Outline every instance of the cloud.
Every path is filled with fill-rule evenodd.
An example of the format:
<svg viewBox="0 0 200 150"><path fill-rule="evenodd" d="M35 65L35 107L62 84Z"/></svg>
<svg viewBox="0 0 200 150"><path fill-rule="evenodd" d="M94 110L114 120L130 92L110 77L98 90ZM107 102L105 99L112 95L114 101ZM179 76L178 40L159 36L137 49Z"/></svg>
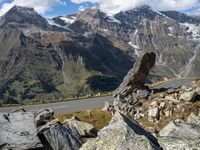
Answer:
<svg viewBox="0 0 200 150"><path fill-rule="evenodd" d="M74 3L80 4L85 2L98 3L99 3L101 10L107 13L114 14L118 12L123 11L129 10L143 5L148 5L152 7L153 9L158 10L184 10L189 9L193 7L200 6L200 4L199 0L70 0Z"/></svg>
<svg viewBox="0 0 200 150"><path fill-rule="evenodd" d="M185 12L189 15L194 16L200 16L200 8L199 8L192 10L188 12Z"/></svg>
<svg viewBox="0 0 200 150"><path fill-rule="evenodd" d="M27 7L31 7L33 8L39 13L43 14L48 11L52 10L52 8L56 5L66 5L66 2L63 0L14 0L11 2L3 3L2 7L0 9L0 15L3 15L5 13L15 5L23 6Z"/></svg>

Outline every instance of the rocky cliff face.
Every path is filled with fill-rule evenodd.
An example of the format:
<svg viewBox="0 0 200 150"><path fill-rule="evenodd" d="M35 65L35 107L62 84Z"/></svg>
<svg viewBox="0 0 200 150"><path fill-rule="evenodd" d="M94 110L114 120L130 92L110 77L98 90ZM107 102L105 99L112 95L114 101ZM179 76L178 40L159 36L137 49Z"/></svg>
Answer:
<svg viewBox="0 0 200 150"><path fill-rule="evenodd" d="M27 27L25 26L29 25L37 27L44 29L48 28L48 24L46 20L46 19L41 16L32 8L28 8L17 6L15 6L12 8L5 14L1 17L0 22L1 26L5 26L9 24L11 26L15 26L19 28L20 27Z"/></svg>
<svg viewBox="0 0 200 150"><path fill-rule="evenodd" d="M174 77L198 77L200 69L198 65L199 59L199 19L181 13L168 11L164 12L158 12L153 10L149 7L145 6L124 12L121 12L113 16L108 15L95 8L87 9L81 12L66 16L61 16L48 20L41 16L31 8L27 8L16 6L0 18L1 31L0 36L1 44L0 71L1 75L0 82L0 97L3 99L19 102L27 100L52 99L56 99L61 97L83 95L96 91L110 91L116 88L122 78L132 66L137 58L147 52L152 51L156 53L157 57L156 64L150 75L150 79L163 79L163 77L173 78ZM37 90L32 90L30 95L29 87L31 90L33 83ZM178 17L174 17L174 14L178 14ZM48 94L47 98L43 96Z"/></svg>

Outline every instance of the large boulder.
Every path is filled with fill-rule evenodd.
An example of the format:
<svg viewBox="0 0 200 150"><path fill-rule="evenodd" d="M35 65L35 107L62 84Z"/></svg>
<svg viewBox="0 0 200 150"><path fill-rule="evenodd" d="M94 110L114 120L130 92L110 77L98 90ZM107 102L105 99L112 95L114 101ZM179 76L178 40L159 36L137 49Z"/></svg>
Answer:
<svg viewBox="0 0 200 150"><path fill-rule="evenodd" d="M114 97L118 97L116 96L119 95L123 98L124 98L130 94L131 94L134 89L137 88L143 88L144 86L144 84L150 71L155 64L156 59L156 55L154 52L150 52L143 55L142 57L138 59L134 65L134 66L128 73L125 77L123 81L119 87L119 88L114 91L113 94Z"/></svg>
<svg viewBox="0 0 200 150"><path fill-rule="evenodd" d="M47 109L44 109L40 111L35 114L35 118L37 125L38 126L42 125L52 120L53 119L54 111L50 109L46 108Z"/></svg>
<svg viewBox="0 0 200 150"><path fill-rule="evenodd" d="M161 137L159 137L159 142L165 150L174 149L199 149L200 145L200 124L194 123L188 123L181 121L183 122L177 123L171 122L165 127L160 132Z"/></svg>
<svg viewBox="0 0 200 150"><path fill-rule="evenodd" d="M71 128L76 128L79 133L82 137L95 137L97 133L97 129L95 129L93 125L88 123L82 122L76 117L75 116L70 119L65 119L64 123L65 125L70 127Z"/></svg>
<svg viewBox="0 0 200 150"><path fill-rule="evenodd" d="M0 113L0 149L5 150L9 149L16 150L35 149L43 147L38 137L37 136L37 130L35 126L35 122L33 114L30 112L18 112L16 113Z"/></svg>
<svg viewBox="0 0 200 150"><path fill-rule="evenodd" d="M118 112L116 112L111 121L110 124L99 131L98 134L97 138L92 140L88 140L81 148L81 150L93 150L97 149L102 150L127 150L131 149L138 150L152 150L157 149L157 150L161 149L159 144L158 143L156 138L144 130L141 126L134 122L133 122L127 117L123 115Z"/></svg>
<svg viewBox="0 0 200 150"><path fill-rule="evenodd" d="M63 126L62 125L62 124L55 120L52 120L45 125L39 128L38 135L43 145L45 150L77 150L81 147L82 143L82 139L80 135L76 129Z"/></svg>

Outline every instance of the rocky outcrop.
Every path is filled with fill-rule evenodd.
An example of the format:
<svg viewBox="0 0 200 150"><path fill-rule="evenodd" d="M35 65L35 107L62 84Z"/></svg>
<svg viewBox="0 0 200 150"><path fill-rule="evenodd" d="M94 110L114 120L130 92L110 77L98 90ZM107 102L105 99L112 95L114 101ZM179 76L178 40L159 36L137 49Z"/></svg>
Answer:
<svg viewBox="0 0 200 150"><path fill-rule="evenodd" d="M62 125L62 124L54 120L54 121L49 122L45 125L39 129L38 135L44 147L44 149L49 150L77 150L81 147L82 143L82 139L80 135L76 129L63 126Z"/></svg>
<svg viewBox="0 0 200 150"><path fill-rule="evenodd" d="M147 97L151 95L150 94L147 88L145 88L144 84L152 67L154 66L156 58L156 54L152 52L144 54L141 58L140 57L137 61L134 66L128 73L123 80L123 81L121 84L113 93L114 100L113 105L115 110L118 110L126 114L134 114L135 111L134 108L138 103L139 100L149 98Z"/></svg>
<svg viewBox="0 0 200 150"><path fill-rule="evenodd" d="M182 122L178 123L170 122L164 129L160 131L160 135L163 135L159 138L159 142L165 150L174 149L198 149L200 146L199 140L200 136L200 124L190 123Z"/></svg>
<svg viewBox="0 0 200 150"><path fill-rule="evenodd" d="M95 129L93 125L88 123L81 122L79 119L80 118L78 118L74 116L75 117L73 117L70 119L65 119L64 124L70 128L76 128L76 129L81 136L84 137L95 137L97 133L97 129Z"/></svg>
<svg viewBox="0 0 200 150"><path fill-rule="evenodd" d="M42 145L38 137L37 136L37 130L35 126L35 123L33 114L30 112L19 112L15 113L0 113L0 149L5 150L9 149L16 150L37 149L38 147L38 149L42 147Z"/></svg>
<svg viewBox="0 0 200 150"><path fill-rule="evenodd" d="M54 111L50 109L45 109L43 110L42 110L38 112L36 112L35 117L36 122L37 126L39 126L44 124L52 120L53 119Z"/></svg>
<svg viewBox="0 0 200 150"><path fill-rule="evenodd" d="M92 140L88 140L81 148L81 150L92 150L96 149L107 150L113 150L111 149L119 150L123 149L124 150L132 149L137 150L150 150L157 149L157 150L161 149L160 145L158 143L156 138L147 132L138 124L134 122L133 122L127 117L123 115L118 112L116 112L111 121L110 124L99 131L98 134L97 138Z"/></svg>
<svg viewBox="0 0 200 150"><path fill-rule="evenodd" d="M132 93L135 88L144 88L144 84L150 71L155 64L156 56L156 54L152 52L151 53L147 53L142 56L142 57L138 59L134 65L134 66L128 73L123 80L123 81L119 87L113 92L113 96L116 97L117 97L119 94L121 98L125 98L126 97L130 94Z"/></svg>

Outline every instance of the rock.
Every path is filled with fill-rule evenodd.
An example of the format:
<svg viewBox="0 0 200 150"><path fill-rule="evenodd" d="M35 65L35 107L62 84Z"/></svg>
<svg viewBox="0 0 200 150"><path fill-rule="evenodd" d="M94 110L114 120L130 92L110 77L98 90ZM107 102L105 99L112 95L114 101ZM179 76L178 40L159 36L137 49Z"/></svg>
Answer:
<svg viewBox="0 0 200 150"><path fill-rule="evenodd" d="M197 87L195 90L195 92L198 92L196 93L200 95L200 87Z"/></svg>
<svg viewBox="0 0 200 150"><path fill-rule="evenodd" d="M166 105L166 103L165 102L161 102L159 106L160 109L164 109Z"/></svg>
<svg viewBox="0 0 200 150"><path fill-rule="evenodd" d="M45 109L43 110L42 110L36 113L35 118L37 125L38 126L42 125L52 120L53 119L54 111L50 109Z"/></svg>
<svg viewBox="0 0 200 150"><path fill-rule="evenodd" d="M44 149L49 150L78 150L82 144L82 139L80 135L76 129L63 126L62 125L61 123L56 120L52 120L41 127L40 128L38 132L38 136L44 146Z"/></svg>
<svg viewBox="0 0 200 150"><path fill-rule="evenodd" d="M160 97L163 98L165 98L166 94L167 93L160 93Z"/></svg>
<svg viewBox="0 0 200 150"><path fill-rule="evenodd" d="M111 106L109 102L106 101L104 105L104 108L102 109L103 111L110 112L110 110Z"/></svg>
<svg viewBox="0 0 200 150"><path fill-rule="evenodd" d="M150 108L148 112L148 117L157 118L159 117L159 108L157 107L152 107L154 108Z"/></svg>
<svg viewBox="0 0 200 150"><path fill-rule="evenodd" d="M181 90L178 88L174 88L176 89L172 88L170 89L168 89L166 93L169 94L177 93Z"/></svg>
<svg viewBox="0 0 200 150"><path fill-rule="evenodd" d="M189 123L200 123L200 117L196 116L193 112L188 116L187 121Z"/></svg>
<svg viewBox="0 0 200 150"><path fill-rule="evenodd" d="M46 123L46 124L39 127L38 128L38 133L43 132L46 130L51 129L49 128L59 127L63 125L57 120L52 120Z"/></svg>
<svg viewBox="0 0 200 150"><path fill-rule="evenodd" d="M145 99L149 96L149 92L146 90L138 90L137 89L136 94L137 99Z"/></svg>
<svg viewBox="0 0 200 150"><path fill-rule="evenodd" d="M152 101L154 102L151 102L149 107L157 107L158 105L157 101Z"/></svg>
<svg viewBox="0 0 200 150"><path fill-rule="evenodd" d="M180 103L180 101L176 99L171 95L169 95L165 97L165 100L171 101L176 103Z"/></svg>
<svg viewBox="0 0 200 150"><path fill-rule="evenodd" d="M11 113L20 112L26 112L26 111L23 107L19 107L19 108L12 110Z"/></svg>
<svg viewBox="0 0 200 150"><path fill-rule="evenodd" d="M171 132L177 128L174 122L172 121L162 129L159 133L160 136L168 136Z"/></svg>
<svg viewBox="0 0 200 150"><path fill-rule="evenodd" d="M152 52L144 54L141 58L140 57L137 61L134 65L134 66L128 73L125 77L122 83L121 84L118 89L117 89L113 92L113 96L116 97L118 95L119 95L124 98L130 94L131 94L134 89L137 88L143 88L147 77L152 67L154 66L156 58L156 54Z"/></svg>
<svg viewBox="0 0 200 150"><path fill-rule="evenodd" d="M168 117L172 115L172 110L166 110L165 112L164 110L165 117Z"/></svg>
<svg viewBox="0 0 200 150"><path fill-rule="evenodd" d="M190 92L186 92L180 95L179 100L183 100L187 101L194 102L197 100L200 100L200 94L199 96L198 92L194 91Z"/></svg>
<svg viewBox="0 0 200 150"><path fill-rule="evenodd" d="M43 132L43 135L48 143L49 143L52 148L52 149L57 150L79 150L80 146L81 148L82 142L80 136L75 129L71 128L63 127L65 126L61 126L59 127L54 127L47 130ZM44 147L46 147L45 144ZM48 148L49 146L49 145L47 146Z"/></svg>
<svg viewBox="0 0 200 150"><path fill-rule="evenodd" d="M98 130L94 128L94 126L88 123L81 122L80 120L75 117L70 118L72 119L65 119L64 123L65 125L70 127L71 128L76 128L76 129L79 133L81 136L86 137L96 137L97 131Z"/></svg>
<svg viewBox="0 0 200 150"><path fill-rule="evenodd" d="M146 131L139 125L137 123L133 122L127 117L123 115L118 112L116 112L113 117L109 125L100 130L96 139L89 140L79 149L82 150L93 150L97 149L102 150L113 150L111 149L120 150L127 150L131 149L138 150L147 150L160 149L160 146L156 138Z"/></svg>
<svg viewBox="0 0 200 150"><path fill-rule="evenodd" d="M11 149L15 150L16 148L17 150L34 149L40 148L43 146L42 145L38 137L37 136L37 130L35 126L35 122L33 114L30 112L18 112L16 113L0 113L0 149L5 150Z"/></svg>
<svg viewBox="0 0 200 150"><path fill-rule="evenodd" d="M160 137L158 138L159 142L163 148L163 150L199 150L200 145L199 140L186 140L174 137Z"/></svg>
<svg viewBox="0 0 200 150"><path fill-rule="evenodd" d="M176 124L172 122L165 127L164 128L160 134L160 135L165 137L159 137L159 142L165 150L174 149L192 149L199 149L200 145L199 138L200 140L200 124L189 124L183 121L178 124Z"/></svg>
<svg viewBox="0 0 200 150"><path fill-rule="evenodd" d="M172 121L159 132L160 136L169 136L173 137L173 136L177 138L181 138L190 140L191 139L199 139L200 137L200 124L192 123L187 123L182 121L182 122L176 124Z"/></svg>
<svg viewBox="0 0 200 150"><path fill-rule="evenodd" d="M159 107L156 101L154 101L150 103L148 113L149 121L153 120L152 121L155 119L159 119Z"/></svg>

